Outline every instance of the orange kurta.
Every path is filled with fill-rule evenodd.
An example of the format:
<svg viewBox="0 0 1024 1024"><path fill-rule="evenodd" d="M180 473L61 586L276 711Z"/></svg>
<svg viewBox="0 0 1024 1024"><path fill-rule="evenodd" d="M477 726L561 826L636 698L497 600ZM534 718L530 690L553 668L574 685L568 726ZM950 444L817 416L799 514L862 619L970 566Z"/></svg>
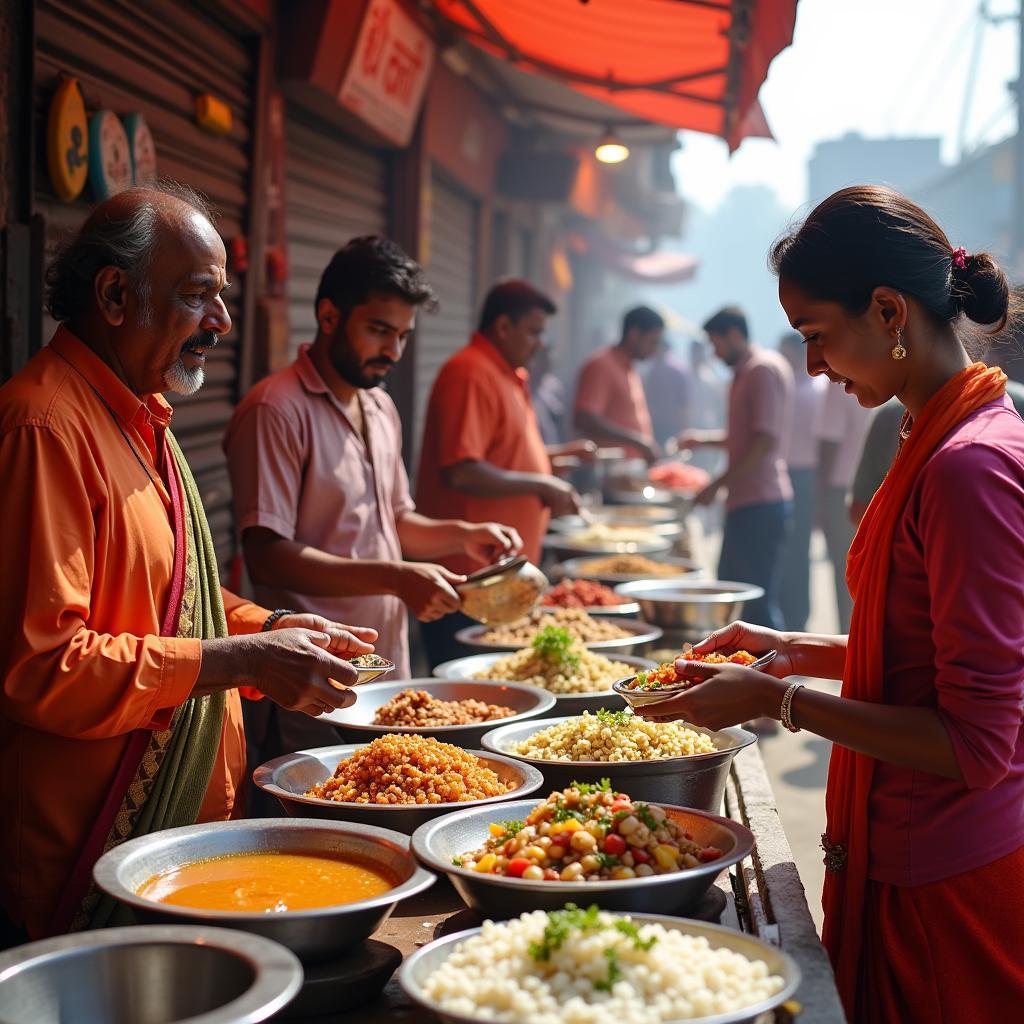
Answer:
<svg viewBox="0 0 1024 1024"><path fill-rule="evenodd" d="M464 461L485 461L503 470L550 475L551 466L535 417L526 370L515 370L484 336L476 332L469 343L445 363L433 385L424 424L416 496L417 511L429 517L440 519L456 518L475 522L498 522L515 528L523 539L525 555L539 564L542 542L550 514L540 499L532 494L497 497L481 497L454 490L443 483L442 470ZM481 567L464 556L450 556L439 560L456 572L467 572Z"/></svg>
<svg viewBox="0 0 1024 1024"><path fill-rule="evenodd" d="M175 707L189 696L202 662L200 640L159 636L171 584L175 551L169 497L156 468L157 446L172 417L169 405L158 395L141 402L89 348L62 327L51 343L0 390L0 508L6 537L0 553L0 802L6 822L0 833L0 905L34 937L44 933L62 887L110 787L133 730L166 728ZM199 820L229 818L246 764L239 695L229 692L221 744ZM224 592L229 628L233 633L257 631L267 611Z"/></svg>

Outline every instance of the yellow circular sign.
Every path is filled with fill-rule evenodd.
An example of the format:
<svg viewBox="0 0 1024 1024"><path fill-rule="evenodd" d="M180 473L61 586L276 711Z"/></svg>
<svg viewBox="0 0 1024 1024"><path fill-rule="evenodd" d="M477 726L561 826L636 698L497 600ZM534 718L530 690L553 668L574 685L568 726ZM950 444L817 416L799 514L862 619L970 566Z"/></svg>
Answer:
<svg viewBox="0 0 1024 1024"><path fill-rule="evenodd" d="M53 189L59 198L67 203L74 200L82 191L86 183L89 167L89 133L84 103L77 79L63 75L49 108L47 139L48 168Z"/></svg>

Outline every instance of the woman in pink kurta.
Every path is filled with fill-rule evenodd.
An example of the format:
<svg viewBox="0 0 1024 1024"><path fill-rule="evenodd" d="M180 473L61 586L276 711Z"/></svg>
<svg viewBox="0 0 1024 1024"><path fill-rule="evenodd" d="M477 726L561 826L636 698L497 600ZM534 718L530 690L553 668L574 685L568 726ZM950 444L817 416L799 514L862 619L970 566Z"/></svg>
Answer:
<svg viewBox="0 0 1024 1024"><path fill-rule="evenodd" d="M858 1024L973 1023L1004 1020L1024 1003L1024 634L1024 425L1004 393L1005 375L969 359L958 335L964 319L1001 329L1009 314L1008 280L989 255L956 250L926 213L889 189L863 186L835 193L772 250L782 305L807 344L807 368L874 408L895 396L907 407L900 452L861 522L846 573L855 600L849 637L784 634L736 623L709 637L697 650L779 650L770 675L735 666L690 668L702 682L658 709L660 714L718 728L763 715L779 718L792 732L805 728L834 742L826 800L824 934L848 1016ZM789 675L844 679L841 697L781 681Z"/></svg>

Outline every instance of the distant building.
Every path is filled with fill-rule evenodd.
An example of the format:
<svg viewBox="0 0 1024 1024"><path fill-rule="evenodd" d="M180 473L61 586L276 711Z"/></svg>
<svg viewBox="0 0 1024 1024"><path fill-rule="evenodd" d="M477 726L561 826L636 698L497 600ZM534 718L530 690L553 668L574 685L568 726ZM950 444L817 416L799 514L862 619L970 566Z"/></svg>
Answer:
<svg viewBox="0 0 1024 1024"><path fill-rule="evenodd" d="M921 203L943 228L954 246L962 246L969 251L989 251L1008 267L1013 240L1011 230L1013 203L1014 139L1010 138L979 150L925 182L914 193L915 200ZM1017 268L1016 278L1020 279L1022 268Z"/></svg>
<svg viewBox="0 0 1024 1024"><path fill-rule="evenodd" d="M849 133L841 138L818 143L808 163L809 200L812 206L837 190L855 184L885 184L913 197L919 185L936 177L942 170L939 138L899 138L867 139L856 133Z"/></svg>

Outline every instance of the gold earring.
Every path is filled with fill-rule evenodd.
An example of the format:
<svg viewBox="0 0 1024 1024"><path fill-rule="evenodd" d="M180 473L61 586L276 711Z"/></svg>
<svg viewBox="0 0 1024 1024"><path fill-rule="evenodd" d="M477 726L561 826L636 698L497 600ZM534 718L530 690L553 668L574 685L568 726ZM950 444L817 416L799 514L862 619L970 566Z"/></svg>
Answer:
<svg viewBox="0 0 1024 1024"><path fill-rule="evenodd" d="M902 343L902 328L898 326L896 329L896 343L891 350L891 358L898 361L905 359L907 354L907 350Z"/></svg>

